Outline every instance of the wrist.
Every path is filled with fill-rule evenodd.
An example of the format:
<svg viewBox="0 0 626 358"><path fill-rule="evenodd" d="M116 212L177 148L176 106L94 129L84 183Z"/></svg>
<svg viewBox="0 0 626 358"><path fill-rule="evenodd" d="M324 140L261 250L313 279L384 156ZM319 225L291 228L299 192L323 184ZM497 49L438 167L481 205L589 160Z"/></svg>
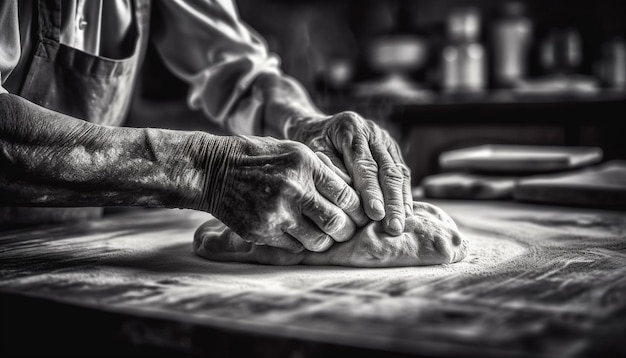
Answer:
<svg viewBox="0 0 626 358"><path fill-rule="evenodd" d="M241 157L242 145L238 137L232 136L217 136L202 132L193 132L181 147L179 166L177 170L180 185L178 189L180 194L181 203L179 207L205 211L217 216L222 205L224 194L230 187L233 181L230 173Z"/></svg>
<svg viewBox="0 0 626 358"><path fill-rule="evenodd" d="M300 142L306 144L313 138L318 137L323 131L327 123L328 117L320 114L306 116L302 115L295 115L288 118L285 122L284 129L285 137L288 139Z"/></svg>
<svg viewBox="0 0 626 358"><path fill-rule="evenodd" d="M255 87L263 93L264 102L263 127L266 135L282 138L297 140L297 126L325 118L325 115L316 107L306 91L299 82L285 75L279 75L271 73L266 73L259 76L255 83Z"/></svg>

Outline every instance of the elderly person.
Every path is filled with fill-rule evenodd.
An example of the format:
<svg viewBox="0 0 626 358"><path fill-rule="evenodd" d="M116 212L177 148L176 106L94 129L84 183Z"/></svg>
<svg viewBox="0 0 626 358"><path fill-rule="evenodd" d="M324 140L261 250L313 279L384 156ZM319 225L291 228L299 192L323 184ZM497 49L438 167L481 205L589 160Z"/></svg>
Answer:
<svg viewBox="0 0 626 358"><path fill-rule="evenodd" d="M206 211L217 217L246 240L296 252L304 250L325 251L336 241L347 241L358 227L372 220L381 222L388 234L398 235L404 231L405 217L412 212L409 174L394 139L373 123L350 111L329 116L317 110L300 84L280 71L278 58L269 53L263 41L241 21L231 0L52 0L30 1L6 0L0 3L0 207L0 223L56 222L99 215L98 206L132 206L186 208ZM208 119L224 126L233 136L218 136L203 132L119 127L126 114L149 38L170 70L190 85L188 104L192 109L201 109Z"/></svg>

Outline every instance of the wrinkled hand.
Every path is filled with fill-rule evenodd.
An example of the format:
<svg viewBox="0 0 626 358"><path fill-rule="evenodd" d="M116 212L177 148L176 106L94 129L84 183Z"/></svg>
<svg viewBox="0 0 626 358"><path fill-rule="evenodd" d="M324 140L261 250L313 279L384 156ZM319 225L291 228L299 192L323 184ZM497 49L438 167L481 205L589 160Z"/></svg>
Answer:
<svg viewBox="0 0 626 358"><path fill-rule="evenodd" d="M209 204L210 212L247 241L284 249L293 252L300 252L305 248L311 251L325 251L335 242L345 241L351 238L356 230L355 222L362 223L368 220L362 210L359 196L345 181L322 162L311 150L301 143L285 140L281 141L268 137L240 137L229 137L226 159L216 163L208 163L208 191L211 195Z"/></svg>
<svg viewBox="0 0 626 358"><path fill-rule="evenodd" d="M354 187L361 196L365 212L370 219L377 221L383 220L383 227L388 234L399 235L404 231L405 217L413 214L410 181L410 172L401 156L401 152L397 144L386 131L370 120L366 120L352 112L343 112L327 118L309 118L292 123L287 132L290 138L303 142L315 151L322 152L334 166L338 172L347 172L353 182Z"/></svg>

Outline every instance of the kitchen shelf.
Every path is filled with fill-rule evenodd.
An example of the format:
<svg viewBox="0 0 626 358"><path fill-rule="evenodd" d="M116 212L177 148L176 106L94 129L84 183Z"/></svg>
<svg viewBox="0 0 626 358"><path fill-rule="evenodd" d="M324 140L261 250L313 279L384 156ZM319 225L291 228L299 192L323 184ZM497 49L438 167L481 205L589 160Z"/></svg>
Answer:
<svg viewBox="0 0 626 358"><path fill-rule="evenodd" d="M434 95L427 99L414 99L391 96L375 96L327 95L318 100L321 108L329 113L347 110L354 110L369 118L380 120L384 122L392 121L401 124L436 122L440 124L466 122L495 122L499 123L514 122L536 122L566 124L599 124L610 121L614 124L616 118L626 118L626 92L606 90L591 94L571 93L540 95L519 94L502 90L479 95ZM609 116L599 115L608 113L612 114Z"/></svg>
<svg viewBox="0 0 626 358"><path fill-rule="evenodd" d="M626 95L622 92L605 92L584 95L576 94L542 95L531 95L516 96L506 92L495 93L481 97L443 97L429 103L398 103L394 105L390 119L399 122L425 122L434 121L438 123L447 122L496 122L500 123L509 122L521 122L573 124L600 124L609 121L615 124L616 118L626 118ZM612 114L606 116L602 114Z"/></svg>

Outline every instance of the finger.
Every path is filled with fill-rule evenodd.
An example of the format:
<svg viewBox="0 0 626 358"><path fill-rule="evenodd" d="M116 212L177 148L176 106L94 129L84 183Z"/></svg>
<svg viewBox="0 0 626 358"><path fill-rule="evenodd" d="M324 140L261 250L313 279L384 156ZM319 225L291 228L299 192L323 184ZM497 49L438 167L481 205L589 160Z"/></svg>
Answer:
<svg viewBox="0 0 626 358"><path fill-rule="evenodd" d="M376 221L380 221L385 217L384 198L379 182L378 175L378 166L373 158L366 138L362 134L354 136L351 144L344 143L343 150L344 161L345 165L353 179L355 188L361 195L365 212L369 218Z"/></svg>
<svg viewBox="0 0 626 358"><path fill-rule="evenodd" d="M327 154L320 151L315 152L315 153L321 161L335 173L343 180L348 184L352 184L352 180L345 169L344 165L339 160L335 155L332 160Z"/></svg>
<svg viewBox="0 0 626 358"><path fill-rule="evenodd" d="M340 177L344 175L349 178L348 173L344 165L342 160L338 157L339 153L335 150L335 146L333 142L326 136L319 138L312 141L308 146L315 152L320 152L328 157L329 161L341 172ZM326 158L320 157L327 164ZM351 179L347 182L350 183Z"/></svg>
<svg viewBox="0 0 626 358"><path fill-rule="evenodd" d="M360 198L354 189L334 171L323 165L318 168L314 168L313 174L316 188L321 196L329 201L328 205L318 208L326 210L329 208L333 209L337 207L349 216L356 225L362 226L370 221L363 211ZM328 210L327 212L312 212L306 216L317 215L315 216L333 214ZM330 234L332 233L326 230L321 225L320 228ZM341 242L341 237L339 240L334 236L332 237ZM312 218L316 223L316 219Z"/></svg>
<svg viewBox="0 0 626 358"><path fill-rule="evenodd" d="M356 225L346 213L317 192L313 191L314 192L306 193L302 201L302 214L310 219L317 227L336 241L341 242L345 241L351 238L356 230ZM347 188L349 187L344 183Z"/></svg>
<svg viewBox="0 0 626 358"><path fill-rule="evenodd" d="M404 231L406 212L404 204L404 177L401 171L396 164L386 147L379 141L371 145L372 155L377 162L379 169L378 173L380 182L384 197L386 215L383 221L383 227L388 234L395 235L399 235Z"/></svg>
<svg viewBox="0 0 626 358"><path fill-rule="evenodd" d="M408 217L413 215L413 200L411 182L410 171L407 166L402 164L398 164L404 176L403 187L405 214Z"/></svg>
<svg viewBox="0 0 626 358"><path fill-rule="evenodd" d="M410 216L413 215L413 200L411 182L411 174L410 170L402 158L398 146L395 142L389 146L388 150L396 164L402 172L404 178L403 187L404 201L406 216Z"/></svg>
<svg viewBox="0 0 626 358"><path fill-rule="evenodd" d="M330 235L322 231L307 219L303 217L298 222L285 229L286 233L290 235L301 243L307 250L317 252L325 251L331 247L334 242Z"/></svg>

